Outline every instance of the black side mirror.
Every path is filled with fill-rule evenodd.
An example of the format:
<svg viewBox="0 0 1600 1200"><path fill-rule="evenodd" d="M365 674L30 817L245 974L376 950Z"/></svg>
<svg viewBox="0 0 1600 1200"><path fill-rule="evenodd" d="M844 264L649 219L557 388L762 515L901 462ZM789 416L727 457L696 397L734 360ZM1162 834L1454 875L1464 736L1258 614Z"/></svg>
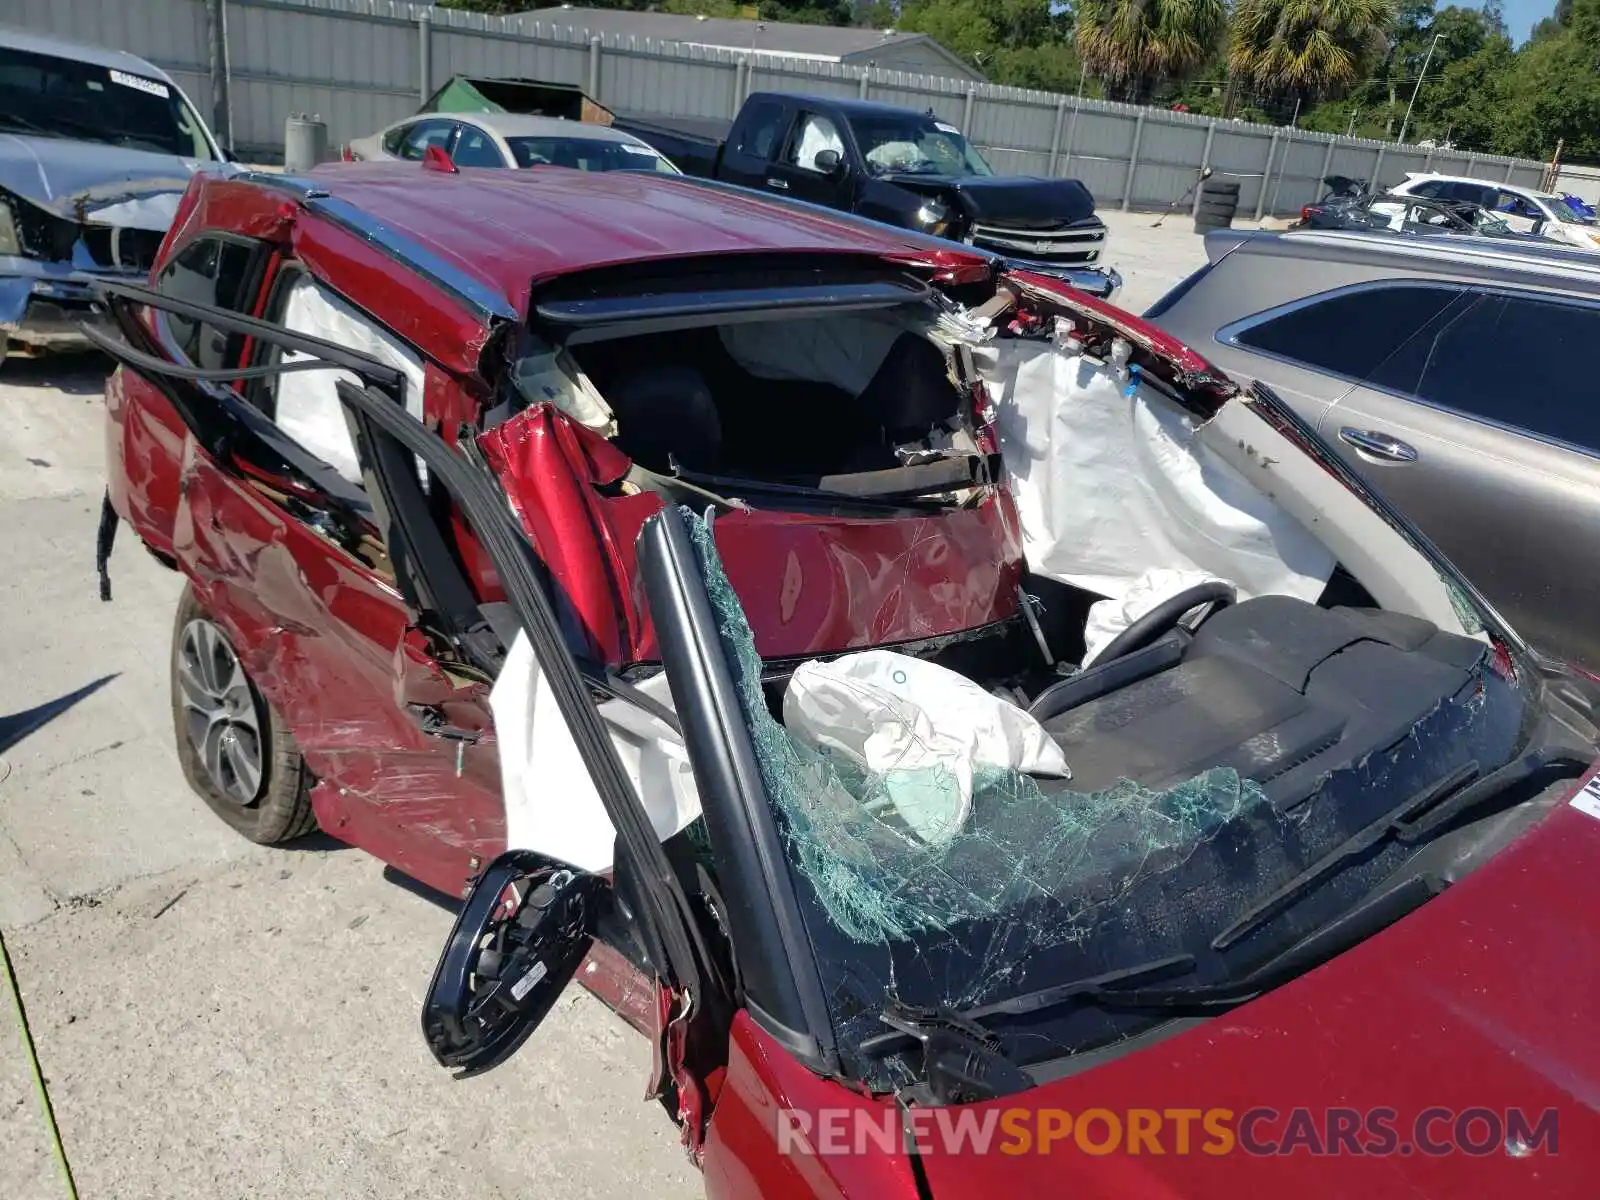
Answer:
<svg viewBox="0 0 1600 1200"><path fill-rule="evenodd" d="M813 161L816 168L824 174L830 176L835 176L841 173L844 165L841 153L833 149L824 149L815 155Z"/></svg>
<svg viewBox="0 0 1600 1200"><path fill-rule="evenodd" d="M480 877L459 914L426 995L422 1015L423 1034L439 1064L460 1069L463 1077L486 1071L510 1058L543 1019L578 969L591 944L607 881L531 851L511 850L497 857Z"/></svg>

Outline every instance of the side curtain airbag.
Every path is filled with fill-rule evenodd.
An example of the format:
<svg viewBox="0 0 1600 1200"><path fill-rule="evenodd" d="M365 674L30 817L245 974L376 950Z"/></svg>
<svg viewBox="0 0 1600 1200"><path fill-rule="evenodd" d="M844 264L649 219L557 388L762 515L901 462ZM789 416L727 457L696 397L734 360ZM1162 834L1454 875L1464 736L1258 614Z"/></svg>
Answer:
<svg viewBox="0 0 1600 1200"><path fill-rule="evenodd" d="M1047 343L1007 339L973 352L997 408L1003 467L1021 517L1025 557L1034 572L1119 601L1145 573L1160 569L1200 573L1233 583L1241 596L1282 594L1315 601L1332 573L1335 558L1311 533L1196 437L1197 421L1151 387L1130 384L1105 364Z"/></svg>
<svg viewBox="0 0 1600 1200"><path fill-rule="evenodd" d="M595 873L611 868L617 835L526 636L519 631L489 697L497 738L505 810L507 848L532 850ZM700 800L686 750L680 740L635 705L609 699L597 707L657 836L664 841L700 816ZM664 673L640 682L639 688L668 706L672 704Z"/></svg>
<svg viewBox="0 0 1600 1200"><path fill-rule="evenodd" d="M423 414L424 369L417 354L376 329L371 321L303 275L292 284L283 315L283 324L291 330L312 335L368 355L405 373L406 408L421 421ZM287 373L277 377L274 420L284 432L338 471L347 480L360 484L362 479L357 455L335 386L340 379L355 383L355 376L347 371L330 370ZM281 360L286 363L310 357L296 352L286 352Z"/></svg>

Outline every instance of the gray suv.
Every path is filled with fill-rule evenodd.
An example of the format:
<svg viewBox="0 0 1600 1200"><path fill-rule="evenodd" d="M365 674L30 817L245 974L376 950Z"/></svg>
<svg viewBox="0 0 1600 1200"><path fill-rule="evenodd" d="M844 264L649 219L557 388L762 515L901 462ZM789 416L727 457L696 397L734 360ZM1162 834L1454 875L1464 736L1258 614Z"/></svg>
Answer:
<svg viewBox="0 0 1600 1200"><path fill-rule="evenodd" d="M1419 241L1382 233L1307 230L1284 234L1219 231L1206 237L1207 263L1145 314L1242 382L1259 380L1275 390L1439 545L1533 646L1592 672L1600 672L1600 619L1593 608L1600 593L1600 397L1586 381L1600 352L1600 257L1555 247L1507 246L1488 239Z"/></svg>

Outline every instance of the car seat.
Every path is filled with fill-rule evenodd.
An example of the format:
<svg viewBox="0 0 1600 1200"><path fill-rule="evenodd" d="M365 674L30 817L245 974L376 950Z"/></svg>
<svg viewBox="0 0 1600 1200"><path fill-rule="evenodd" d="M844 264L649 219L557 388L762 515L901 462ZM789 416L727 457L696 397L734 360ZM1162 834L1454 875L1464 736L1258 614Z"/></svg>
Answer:
<svg viewBox="0 0 1600 1200"><path fill-rule="evenodd" d="M616 445L639 465L656 472L670 473L673 460L688 470L714 472L721 463L723 442L722 425L710 387L699 371L682 364L665 364L632 369L620 374L605 388L605 396L617 420Z"/></svg>

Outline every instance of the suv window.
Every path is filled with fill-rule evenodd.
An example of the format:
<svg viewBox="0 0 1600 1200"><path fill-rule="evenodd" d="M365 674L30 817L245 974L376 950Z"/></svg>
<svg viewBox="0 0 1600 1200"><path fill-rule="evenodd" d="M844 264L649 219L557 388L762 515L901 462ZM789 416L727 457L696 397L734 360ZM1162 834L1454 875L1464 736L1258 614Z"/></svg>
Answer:
<svg viewBox="0 0 1600 1200"><path fill-rule="evenodd" d="M256 248L250 244L213 237L201 237L184 248L163 268L156 285L158 292L178 299L248 313L254 299L253 279ZM192 364L212 369L228 366L234 361L242 338L169 313L163 317L170 339Z"/></svg>
<svg viewBox="0 0 1600 1200"><path fill-rule="evenodd" d="M455 129L455 122L444 120L429 120L419 122L409 127L401 141L398 153L403 160L420 161L428 147L435 146L447 150L449 141Z"/></svg>
<svg viewBox="0 0 1600 1200"><path fill-rule="evenodd" d="M1443 194L1446 186L1442 181L1432 180L1419 185L1409 190L1411 195L1427 198L1436 198Z"/></svg>
<svg viewBox="0 0 1600 1200"><path fill-rule="evenodd" d="M1368 379L1377 367L1459 295L1459 288L1395 283L1389 286L1356 289L1313 300L1238 331L1231 337L1236 343L1320 370L1358 380Z"/></svg>
<svg viewBox="0 0 1600 1200"><path fill-rule="evenodd" d="M1458 314L1414 338L1373 372L1372 383L1463 413L1600 452L1600 409L1580 401L1581 364L1600 341L1600 307L1527 297L1489 294L1478 296ZM1518 350L1514 375L1508 377L1504 367L1508 347Z"/></svg>
<svg viewBox="0 0 1600 1200"><path fill-rule="evenodd" d="M771 159L783 131L785 108L781 103L773 101L758 101L749 105L735 150L739 153L755 156L765 161Z"/></svg>

